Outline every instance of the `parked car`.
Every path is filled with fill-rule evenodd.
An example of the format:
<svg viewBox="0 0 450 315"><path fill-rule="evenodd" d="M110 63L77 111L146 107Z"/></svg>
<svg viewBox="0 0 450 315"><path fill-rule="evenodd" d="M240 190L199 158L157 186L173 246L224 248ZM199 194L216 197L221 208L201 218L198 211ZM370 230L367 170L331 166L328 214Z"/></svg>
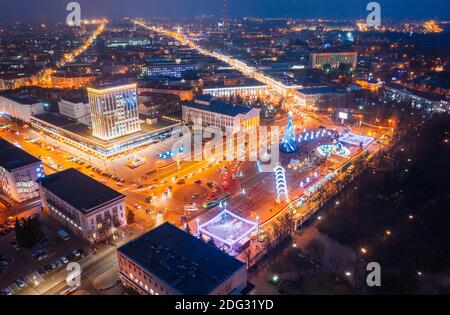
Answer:
<svg viewBox="0 0 450 315"><path fill-rule="evenodd" d="M75 250L71 253L76 257L80 257L81 256L81 252L79 250Z"/></svg>
<svg viewBox="0 0 450 315"><path fill-rule="evenodd" d="M68 264L69 262L68 258L66 256L62 256L64 257L61 257L61 260L64 264Z"/></svg>
<svg viewBox="0 0 450 315"><path fill-rule="evenodd" d="M16 285L20 288L23 288L27 285L26 284L23 278L20 278L15 281Z"/></svg>

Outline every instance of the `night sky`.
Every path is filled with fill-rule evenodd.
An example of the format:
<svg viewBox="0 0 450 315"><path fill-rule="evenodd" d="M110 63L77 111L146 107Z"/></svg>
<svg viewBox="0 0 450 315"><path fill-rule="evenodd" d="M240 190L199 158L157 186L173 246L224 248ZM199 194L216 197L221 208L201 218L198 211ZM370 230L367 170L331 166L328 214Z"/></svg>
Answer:
<svg viewBox="0 0 450 315"><path fill-rule="evenodd" d="M292 17L306 18L311 17L326 17L361 18L367 16L366 5L372 0L228 0L229 16ZM123 16L138 17L189 17L203 15L222 15L222 0L78 0L82 9L82 18L101 17L119 17ZM40 22L51 21L55 19L65 20L66 13L65 8L69 0L0 0L0 23L8 23L16 20L34 22ZM407 18L414 18L418 19L427 18L450 19L450 0L378 0L382 8L382 17L396 18L400 19Z"/></svg>

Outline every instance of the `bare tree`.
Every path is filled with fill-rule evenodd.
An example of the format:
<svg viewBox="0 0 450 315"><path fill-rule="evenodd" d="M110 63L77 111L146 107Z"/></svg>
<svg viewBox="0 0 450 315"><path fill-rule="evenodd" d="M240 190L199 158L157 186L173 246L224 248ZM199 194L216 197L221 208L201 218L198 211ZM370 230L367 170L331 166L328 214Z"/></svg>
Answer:
<svg viewBox="0 0 450 315"><path fill-rule="evenodd" d="M318 264L320 265L325 251L325 247L323 243L319 240L317 239L313 239L306 245L305 250L308 256Z"/></svg>

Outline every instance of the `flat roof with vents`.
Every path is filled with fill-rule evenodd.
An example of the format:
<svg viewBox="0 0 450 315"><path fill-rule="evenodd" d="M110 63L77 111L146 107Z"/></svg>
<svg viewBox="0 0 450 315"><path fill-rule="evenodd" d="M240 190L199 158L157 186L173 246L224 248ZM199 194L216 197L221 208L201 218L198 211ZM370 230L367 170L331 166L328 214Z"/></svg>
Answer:
<svg viewBox="0 0 450 315"><path fill-rule="evenodd" d="M10 172L15 169L38 163L42 162L37 158L16 146L7 141L0 137L0 166Z"/></svg>
<svg viewBox="0 0 450 315"><path fill-rule="evenodd" d="M38 180L44 188L75 208L86 214L87 214L109 203L125 198L125 196L111 188L95 180L73 168L71 168L66 170L52 174Z"/></svg>
<svg viewBox="0 0 450 315"><path fill-rule="evenodd" d="M126 257L183 295L207 295L241 269L245 268L245 264L221 251L214 246L206 243L169 223L165 223L119 248L118 252Z"/></svg>

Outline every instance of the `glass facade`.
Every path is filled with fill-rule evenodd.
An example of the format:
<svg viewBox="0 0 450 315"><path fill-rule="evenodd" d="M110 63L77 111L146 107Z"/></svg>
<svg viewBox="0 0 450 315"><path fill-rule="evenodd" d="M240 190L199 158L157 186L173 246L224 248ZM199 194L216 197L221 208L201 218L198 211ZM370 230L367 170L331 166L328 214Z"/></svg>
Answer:
<svg viewBox="0 0 450 315"><path fill-rule="evenodd" d="M136 92L136 83L129 85L98 90L96 89L88 89L89 101L92 123L93 136L103 140L109 140L134 133L140 131L140 126L138 112Z"/></svg>

